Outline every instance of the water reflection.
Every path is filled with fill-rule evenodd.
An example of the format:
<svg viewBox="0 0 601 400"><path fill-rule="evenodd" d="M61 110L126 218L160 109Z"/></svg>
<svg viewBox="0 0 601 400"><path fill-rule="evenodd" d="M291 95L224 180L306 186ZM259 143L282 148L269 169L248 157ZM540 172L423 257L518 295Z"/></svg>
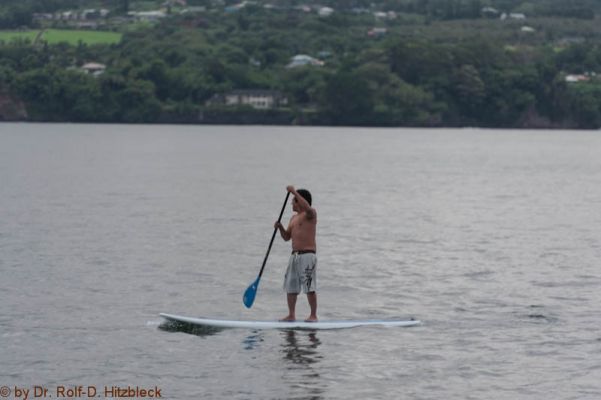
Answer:
<svg viewBox="0 0 601 400"><path fill-rule="evenodd" d="M318 364L323 358L322 354L318 351L318 347L322 344L316 332L302 332L291 330L280 333L284 339L281 352L284 356L286 369L284 372L284 381L288 383L292 392L291 398L302 400L320 400L324 398L324 394L326 390L324 382L319 373ZM300 391L302 394L295 393Z"/></svg>
<svg viewBox="0 0 601 400"><path fill-rule="evenodd" d="M293 330L281 332L285 338L285 342L282 346L283 348L284 358L294 364L313 364L317 362L321 359L321 355L316 350L321 343L317 336L317 332L309 332L299 333ZM307 340L303 340L305 337Z"/></svg>
<svg viewBox="0 0 601 400"><path fill-rule="evenodd" d="M245 338L242 343L243 345L245 350L252 350L256 348L263 342L263 338L260 332L256 331L255 333Z"/></svg>
<svg viewBox="0 0 601 400"><path fill-rule="evenodd" d="M158 326L159 329L164 331L171 332L181 332L203 337L206 336L210 336L222 331L222 329L217 328L208 326L198 325L183 322L175 321L166 321Z"/></svg>

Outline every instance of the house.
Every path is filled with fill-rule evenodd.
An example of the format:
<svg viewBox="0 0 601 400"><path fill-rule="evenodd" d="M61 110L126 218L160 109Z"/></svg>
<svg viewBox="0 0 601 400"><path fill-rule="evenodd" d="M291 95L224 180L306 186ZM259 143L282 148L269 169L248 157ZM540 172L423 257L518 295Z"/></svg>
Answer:
<svg viewBox="0 0 601 400"><path fill-rule="evenodd" d="M214 95L205 105L220 105L231 106L248 105L256 109L272 109L288 105L288 99L281 92L273 90L233 90L225 93Z"/></svg>
<svg viewBox="0 0 601 400"><path fill-rule="evenodd" d="M327 17L331 16L334 12L334 9L333 9L329 7L321 7L318 11L319 18L320 17Z"/></svg>
<svg viewBox="0 0 601 400"><path fill-rule="evenodd" d="M57 19L64 20L74 20L78 19L78 16L76 12L72 11L64 11L66 12L59 13L59 18Z"/></svg>
<svg viewBox="0 0 601 400"><path fill-rule="evenodd" d="M49 21L54 19L54 14L50 13L33 13L32 16L34 21Z"/></svg>
<svg viewBox="0 0 601 400"><path fill-rule="evenodd" d="M187 1L185 0L168 0L163 3L162 2L162 7L166 8L171 7L177 6L182 7L186 7L187 5Z"/></svg>
<svg viewBox="0 0 601 400"><path fill-rule="evenodd" d="M498 18L500 14L500 12L496 9L492 7L486 7L482 8L481 12L484 17L491 18Z"/></svg>
<svg viewBox="0 0 601 400"><path fill-rule="evenodd" d="M92 62L90 62L85 64L80 68L86 73L94 76L98 76L102 74L106 69L106 65L98 63Z"/></svg>
<svg viewBox="0 0 601 400"><path fill-rule="evenodd" d="M167 16L167 14L163 11L157 10L159 11L144 11L136 12L132 11L128 12L128 15L138 21L151 22L155 22Z"/></svg>
<svg viewBox="0 0 601 400"><path fill-rule="evenodd" d="M393 11L384 12L382 11L377 11L373 13L374 17L378 20L393 20L397 18L397 14Z"/></svg>
<svg viewBox="0 0 601 400"><path fill-rule="evenodd" d="M570 74L565 76L565 82L569 83L573 83L584 82L590 81L590 76L581 74L578 75L574 74Z"/></svg>
<svg viewBox="0 0 601 400"><path fill-rule="evenodd" d="M293 9L296 10L301 11L306 13L310 13L312 10L310 6L306 5L302 5L298 6L294 6Z"/></svg>
<svg viewBox="0 0 601 400"><path fill-rule="evenodd" d="M374 27L368 31L367 35L372 38L379 38L385 36L387 33L387 28L382 28Z"/></svg>
<svg viewBox="0 0 601 400"><path fill-rule="evenodd" d="M102 17L101 12L100 10L92 9L84 9L79 15L79 19L84 20L94 20L98 19Z"/></svg>
<svg viewBox="0 0 601 400"><path fill-rule="evenodd" d="M233 5L226 7L225 8L225 12L228 13L232 13L237 12L244 8L248 5L248 2L247 1L243 1L243 2Z"/></svg>
<svg viewBox="0 0 601 400"><path fill-rule="evenodd" d="M322 61L314 58L307 55L299 54L301 55L296 55L292 57L290 63L285 67L289 69L293 68L305 66L323 66L325 63Z"/></svg>
<svg viewBox="0 0 601 400"><path fill-rule="evenodd" d="M189 13L203 13L207 11L207 10L206 6L190 6L182 10L182 14Z"/></svg>
<svg viewBox="0 0 601 400"><path fill-rule="evenodd" d="M353 7L351 10L352 13L357 14L368 14L372 12L367 8L357 7Z"/></svg>
<svg viewBox="0 0 601 400"><path fill-rule="evenodd" d="M500 17L501 20L513 19L514 20L524 20L526 19L526 15L522 13L508 13L510 14L503 13Z"/></svg>

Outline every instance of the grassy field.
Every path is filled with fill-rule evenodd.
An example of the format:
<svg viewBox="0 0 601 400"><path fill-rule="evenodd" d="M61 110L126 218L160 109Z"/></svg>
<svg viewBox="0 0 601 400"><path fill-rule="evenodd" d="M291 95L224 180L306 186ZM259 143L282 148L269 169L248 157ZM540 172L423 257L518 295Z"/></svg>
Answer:
<svg viewBox="0 0 601 400"><path fill-rule="evenodd" d="M98 31L72 30L47 29L43 33L40 39L50 44L54 44L66 42L72 45L77 45L80 41L88 45L99 44L112 44L120 42L122 33ZM33 42L40 31L0 31L0 42L9 43L16 40L26 40Z"/></svg>

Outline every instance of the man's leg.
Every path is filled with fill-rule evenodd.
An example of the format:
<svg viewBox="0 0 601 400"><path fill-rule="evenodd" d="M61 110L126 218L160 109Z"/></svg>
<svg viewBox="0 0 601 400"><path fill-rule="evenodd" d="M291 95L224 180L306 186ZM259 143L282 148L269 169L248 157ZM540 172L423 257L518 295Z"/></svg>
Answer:
<svg viewBox="0 0 601 400"><path fill-rule="evenodd" d="M289 312L287 316L280 321L295 321L296 317L295 316L295 308L298 294L296 293L287 293L287 300L288 308Z"/></svg>
<svg viewBox="0 0 601 400"><path fill-rule="evenodd" d="M310 316L304 321L310 322L314 322L318 321L317 314L317 299L316 292L312 291L314 292L311 292L307 293L307 297L309 304L311 312Z"/></svg>

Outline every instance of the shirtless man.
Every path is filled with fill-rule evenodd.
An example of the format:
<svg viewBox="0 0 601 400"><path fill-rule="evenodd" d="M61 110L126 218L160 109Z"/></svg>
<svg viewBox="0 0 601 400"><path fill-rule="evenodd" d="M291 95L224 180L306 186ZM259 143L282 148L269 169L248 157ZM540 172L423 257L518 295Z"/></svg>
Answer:
<svg viewBox="0 0 601 400"><path fill-rule="evenodd" d="M278 221L273 227L278 229L283 240L288 241L292 238L292 252L285 277L284 288L287 294L288 314L282 321L296 321L295 308L298 294L302 291L306 293L310 308L310 316L304 321L316 323L317 319L316 272L317 261L316 254L316 232L317 214L315 209L311 207L312 198L310 192L304 189L297 190L292 186L288 186L287 191L294 195L292 206L295 213L290 220L287 229Z"/></svg>

